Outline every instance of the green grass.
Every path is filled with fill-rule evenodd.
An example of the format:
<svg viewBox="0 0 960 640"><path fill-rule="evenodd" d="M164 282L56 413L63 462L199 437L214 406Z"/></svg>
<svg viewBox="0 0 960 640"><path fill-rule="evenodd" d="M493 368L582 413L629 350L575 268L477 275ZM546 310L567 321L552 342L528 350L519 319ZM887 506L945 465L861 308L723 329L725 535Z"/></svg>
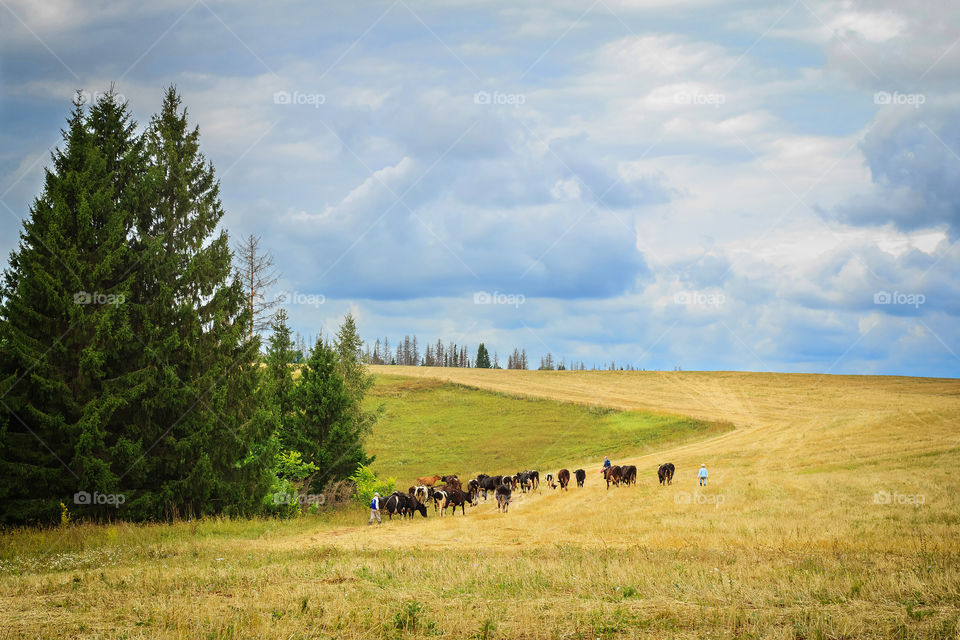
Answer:
<svg viewBox="0 0 960 640"><path fill-rule="evenodd" d="M385 411L368 442L368 451L377 456L373 467L378 474L396 477L402 485L424 475L456 473L465 476L480 472L511 473L528 468L549 471L579 463L600 465L604 456L636 455L659 448L665 443L714 435L731 429L732 425L679 416L638 411L619 411L551 400L515 396L434 380L385 375L379 375L368 397L369 406L384 405Z"/></svg>

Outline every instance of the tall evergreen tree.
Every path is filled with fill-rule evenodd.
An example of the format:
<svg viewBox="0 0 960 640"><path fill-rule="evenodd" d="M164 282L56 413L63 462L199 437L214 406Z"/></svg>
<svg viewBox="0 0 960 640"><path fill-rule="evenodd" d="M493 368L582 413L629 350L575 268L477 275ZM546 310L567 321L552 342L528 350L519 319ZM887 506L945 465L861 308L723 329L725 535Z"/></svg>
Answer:
<svg viewBox="0 0 960 640"><path fill-rule="evenodd" d="M143 148L125 104L120 103L112 89L87 112L78 94L61 146L52 155L52 167L46 171L43 193L34 201L4 276L0 318L0 516L6 522L45 522L59 516L59 501L67 501L77 491L116 493L119 473L109 464L117 444L115 429L117 412L130 402L133 393L125 347L131 340L128 306L135 262L127 242L143 187ZM110 507L70 505L70 509L97 516Z"/></svg>
<svg viewBox="0 0 960 640"><path fill-rule="evenodd" d="M287 312L282 308L275 313L272 325L273 330L269 340L266 354L263 385L268 408L274 420L274 427L279 437L280 442L286 449L293 449L291 431L294 427L295 410L295 383L293 379L291 366L294 358L294 344L291 337L291 330L287 322Z"/></svg>
<svg viewBox="0 0 960 640"><path fill-rule="evenodd" d="M271 430L263 410L258 410L259 338L246 333L251 320L242 283L234 275L227 232L216 230L224 214L215 172L199 150L199 130L188 126L187 113L176 90L171 86L145 134L149 165L148 202L136 220L138 276L133 302L140 351L136 361L141 375L141 399L126 417L122 462L124 483L134 494L127 504L133 518L155 518L188 513L247 512L257 507L269 481L269 455L249 455L267 440Z"/></svg>
<svg viewBox="0 0 960 640"><path fill-rule="evenodd" d="M369 464L372 460L365 453L363 447L364 426L357 421L359 399L352 395L342 374L337 352L318 340L302 372L296 394L298 411L295 431L297 439L293 448L302 453L305 461L315 464L319 469L312 482L311 490L320 492L327 483L349 477L361 465Z"/></svg>

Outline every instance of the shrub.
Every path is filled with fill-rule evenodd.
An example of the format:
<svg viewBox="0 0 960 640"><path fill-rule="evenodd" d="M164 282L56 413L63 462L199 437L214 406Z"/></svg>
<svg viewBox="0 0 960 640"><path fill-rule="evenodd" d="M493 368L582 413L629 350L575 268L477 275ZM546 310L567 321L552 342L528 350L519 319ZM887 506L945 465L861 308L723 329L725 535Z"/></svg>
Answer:
<svg viewBox="0 0 960 640"><path fill-rule="evenodd" d="M369 504L372 499L375 492L379 493L381 497L388 495L394 491L396 484L396 479L391 477L384 479L378 478L374 472L368 467L364 465L360 465L350 479L355 484L356 490L354 496L359 503L365 505Z"/></svg>

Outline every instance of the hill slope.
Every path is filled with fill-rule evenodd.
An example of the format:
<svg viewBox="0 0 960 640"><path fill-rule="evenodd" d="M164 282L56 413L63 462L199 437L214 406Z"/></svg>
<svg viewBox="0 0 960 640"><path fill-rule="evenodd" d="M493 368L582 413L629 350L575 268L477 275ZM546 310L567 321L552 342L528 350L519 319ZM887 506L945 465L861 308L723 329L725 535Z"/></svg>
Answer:
<svg viewBox="0 0 960 640"><path fill-rule="evenodd" d="M407 394L419 414L439 416L434 437L395 407L400 440L378 451L383 468L406 466L406 440L442 441L461 430L497 429L497 453L535 462L551 444L511 438L510 417L524 406L521 401L451 389L430 379L584 405L536 404L535 414L563 422L592 404L624 410L650 410L736 424L736 429L681 442L664 442L623 455L641 469L638 486L606 490L594 469L584 488L517 496L505 515L486 502L454 517L386 521L381 528L365 526L366 513L348 512L290 522L210 522L4 534L0 539L0 637L114 636L118 625L132 630L127 637L566 638L957 638L960 631L960 442L960 382L955 380L727 373L525 372L383 367L384 385L425 389ZM653 476L657 462L672 460L679 469L673 486L660 487ZM701 462L710 468L709 486L700 488L694 475ZM560 442L572 458L581 443ZM488 444L478 436L475 456Z"/></svg>

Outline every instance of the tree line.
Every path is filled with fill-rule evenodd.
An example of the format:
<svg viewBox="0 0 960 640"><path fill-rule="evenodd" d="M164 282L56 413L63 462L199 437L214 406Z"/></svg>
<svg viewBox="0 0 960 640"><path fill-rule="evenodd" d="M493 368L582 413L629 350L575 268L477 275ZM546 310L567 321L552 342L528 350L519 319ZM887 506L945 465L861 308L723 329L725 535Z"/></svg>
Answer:
<svg viewBox="0 0 960 640"><path fill-rule="evenodd" d="M167 89L160 110L140 134L126 104L111 90L88 106L78 94L37 198L31 205L0 286L0 523L49 523L65 518L152 520L209 514L249 515L297 511L298 505L276 500L274 495L293 489L317 491L370 462L362 443L378 414L363 409L363 398L370 384L354 319L348 314L336 335L307 347L291 337L285 313L250 290L271 280L270 265L256 262L256 247L247 242L255 268L231 251L214 166L201 154L199 129L191 126L176 89ZM264 356L259 333L270 317L273 327ZM302 363L295 379L290 363Z"/></svg>

